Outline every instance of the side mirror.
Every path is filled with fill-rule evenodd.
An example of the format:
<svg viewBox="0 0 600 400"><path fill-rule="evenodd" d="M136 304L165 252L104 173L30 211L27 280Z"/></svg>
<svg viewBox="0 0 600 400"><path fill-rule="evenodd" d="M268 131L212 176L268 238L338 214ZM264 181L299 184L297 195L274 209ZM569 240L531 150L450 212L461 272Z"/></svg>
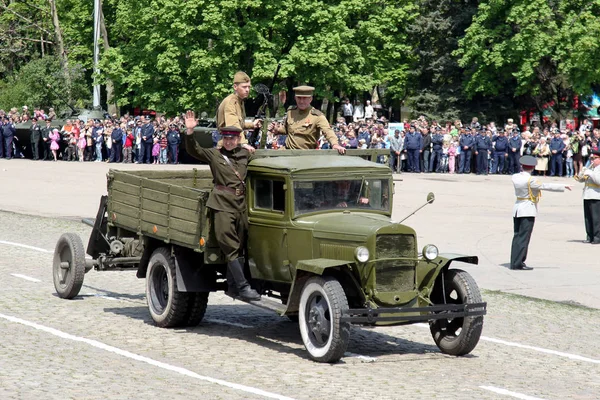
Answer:
<svg viewBox="0 0 600 400"><path fill-rule="evenodd" d="M432 204L434 202L435 198L435 196L433 192L429 192L431 193L428 193L427 198L427 202L428 204Z"/></svg>

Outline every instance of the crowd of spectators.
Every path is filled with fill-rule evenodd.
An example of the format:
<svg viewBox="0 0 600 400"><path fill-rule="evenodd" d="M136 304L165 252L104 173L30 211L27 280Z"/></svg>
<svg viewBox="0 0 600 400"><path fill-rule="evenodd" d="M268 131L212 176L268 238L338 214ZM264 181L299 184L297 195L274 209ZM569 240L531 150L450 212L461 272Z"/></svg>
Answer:
<svg viewBox="0 0 600 400"><path fill-rule="evenodd" d="M130 163L177 164L179 156L179 146L181 142L180 131L183 125L182 117L167 118L159 116L153 119L149 116L132 116L126 114L119 118L115 115L102 119L67 119L60 129L54 127L52 121L57 117L51 107L47 113L42 109L35 109L31 114L25 105L20 113L14 108L7 113L0 109L0 129L5 137L10 135L10 143L4 142L0 149L0 157L3 156L1 149L11 147L15 157L24 157L19 150L25 144L14 142L16 123L31 122L29 142L34 160L116 162ZM13 155L5 151L7 159Z"/></svg>
<svg viewBox="0 0 600 400"><path fill-rule="evenodd" d="M535 174L571 177L578 174L588 161L590 151L599 147L600 131L586 118L578 128L570 127L560 129L556 122L519 126L510 118L500 127L494 123L482 124L474 117L468 124L458 120L441 123L422 117L391 126L385 117L379 117L368 100L364 106L360 103L350 104L349 99L344 99L339 116L332 127L341 145L348 149L389 149L389 156L379 156L378 162L387 163L396 172L508 174L520 172L519 156L532 155L538 159ZM173 118L125 115L119 118L115 115L102 120L67 120L60 130L49 127L56 115L51 107L47 113L42 109L29 110L25 105L20 113L15 107L7 113L0 109L0 133L4 136L0 146L0 156L7 157L6 135L10 136L10 126L23 122L33 121L30 138L34 159L81 161L167 164L178 163L181 128L185 125L181 115ZM271 122L268 127L266 149L284 149L286 136L277 133L279 122ZM319 149L329 149L329 142L322 136L318 142ZM212 141L217 144L219 136L215 130ZM19 156L18 147L15 143L15 156Z"/></svg>

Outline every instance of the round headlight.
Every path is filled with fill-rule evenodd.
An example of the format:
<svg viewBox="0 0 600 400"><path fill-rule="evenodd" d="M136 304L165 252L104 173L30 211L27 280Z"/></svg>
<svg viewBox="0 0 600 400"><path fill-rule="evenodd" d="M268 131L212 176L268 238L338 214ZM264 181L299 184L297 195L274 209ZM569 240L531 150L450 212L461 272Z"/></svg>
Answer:
<svg viewBox="0 0 600 400"><path fill-rule="evenodd" d="M363 263L367 262L369 259L369 255L370 257L369 251L366 247L360 246L355 249L355 254L354 254L357 261Z"/></svg>
<svg viewBox="0 0 600 400"><path fill-rule="evenodd" d="M426 245L423 249L422 253L425 258L430 261L431 261L438 257L439 253L439 252L438 248L434 245Z"/></svg>

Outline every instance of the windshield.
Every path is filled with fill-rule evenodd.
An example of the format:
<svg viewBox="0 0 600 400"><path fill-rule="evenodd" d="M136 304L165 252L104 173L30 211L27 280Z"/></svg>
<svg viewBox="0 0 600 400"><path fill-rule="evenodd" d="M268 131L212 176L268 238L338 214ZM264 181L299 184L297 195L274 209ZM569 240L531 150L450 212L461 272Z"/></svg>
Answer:
<svg viewBox="0 0 600 400"><path fill-rule="evenodd" d="M296 215L323 210L340 209L345 209L349 208L354 209L388 211L389 207L389 184L387 179L349 179L341 180L298 181L294 182L294 206Z"/></svg>

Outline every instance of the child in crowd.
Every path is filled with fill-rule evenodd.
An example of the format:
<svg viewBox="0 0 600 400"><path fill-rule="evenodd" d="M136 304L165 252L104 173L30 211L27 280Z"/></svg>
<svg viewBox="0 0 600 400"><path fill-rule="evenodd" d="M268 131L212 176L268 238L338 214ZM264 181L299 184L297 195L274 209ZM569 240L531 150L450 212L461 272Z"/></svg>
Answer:
<svg viewBox="0 0 600 400"><path fill-rule="evenodd" d="M448 157L448 165L450 175L455 173L455 162L457 151L456 141L452 141L449 146L448 149L447 153Z"/></svg>
<svg viewBox="0 0 600 400"><path fill-rule="evenodd" d="M135 142L135 138L131 127L129 127L128 129L127 127L125 142L123 152L123 157L124 163L132 163L132 159L133 143Z"/></svg>
<svg viewBox="0 0 600 400"><path fill-rule="evenodd" d="M153 142L152 152L153 160L153 164L158 164L158 160L160 153L160 146L159 139L158 137L154 137Z"/></svg>
<svg viewBox="0 0 600 400"><path fill-rule="evenodd" d="M573 178L574 176L573 152L572 148L571 143L567 143L566 158L566 176L569 178Z"/></svg>
<svg viewBox="0 0 600 400"><path fill-rule="evenodd" d="M87 143L87 139L84 133L80 134L77 144L78 156L79 163L84 161L84 150L86 149Z"/></svg>
<svg viewBox="0 0 600 400"><path fill-rule="evenodd" d="M449 150L450 146L448 142L444 142L442 148L442 155L440 163L438 170L439 172L446 173L448 172L449 164Z"/></svg>
<svg viewBox="0 0 600 400"><path fill-rule="evenodd" d="M168 143L166 135L163 131L160 136L160 150L159 163L162 164L167 164L168 161L167 156L168 148L167 150L168 144Z"/></svg>
<svg viewBox="0 0 600 400"><path fill-rule="evenodd" d="M60 147L58 142L60 138L60 135L58 129L53 129L52 133L49 136L49 137L51 141L50 149L51 149L53 155L54 161L57 161L57 151L58 151Z"/></svg>

